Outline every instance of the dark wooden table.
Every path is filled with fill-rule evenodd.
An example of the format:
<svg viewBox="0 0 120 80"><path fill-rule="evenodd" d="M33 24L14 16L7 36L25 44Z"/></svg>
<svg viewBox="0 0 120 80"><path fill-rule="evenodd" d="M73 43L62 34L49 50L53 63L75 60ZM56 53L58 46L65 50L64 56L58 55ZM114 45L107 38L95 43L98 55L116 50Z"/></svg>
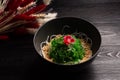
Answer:
<svg viewBox="0 0 120 80"><path fill-rule="evenodd" d="M58 17L69 16L78 17L86 20L90 22L96 26L100 32L102 36L102 43L99 54L96 58L94 62L88 68L83 71L82 71L75 73L62 74L58 72L56 73L49 72L44 72L45 68L49 67L50 66L45 67L41 65L40 66L41 61L40 57L35 50L33 44L33 35L15 36L11 36L11 39L5 41L1 40L0 41L0 80L6 80L4 79L15 80L23 80L34 79L32 80L38 79L40 80L41 78L48 79L56 79L54 76L58 77L58 79L62 79L83 80L120 80L120 1L118 0L68 0L54 0L53 2L54 6L53 7L56 12L58 12Z"/></svg>

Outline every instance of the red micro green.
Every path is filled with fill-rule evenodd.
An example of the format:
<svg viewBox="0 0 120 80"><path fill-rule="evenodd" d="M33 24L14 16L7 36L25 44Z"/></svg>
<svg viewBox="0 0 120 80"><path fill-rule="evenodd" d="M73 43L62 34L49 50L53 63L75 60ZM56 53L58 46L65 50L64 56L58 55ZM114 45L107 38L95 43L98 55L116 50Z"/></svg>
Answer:
<svg viewBox="0 0 120 80"><path fill-rule="evenodd" d="M75 40L72 36L68 35L67 35L65 36L64 37L64 43L67 45L71 44L75 42Z"/></svg>

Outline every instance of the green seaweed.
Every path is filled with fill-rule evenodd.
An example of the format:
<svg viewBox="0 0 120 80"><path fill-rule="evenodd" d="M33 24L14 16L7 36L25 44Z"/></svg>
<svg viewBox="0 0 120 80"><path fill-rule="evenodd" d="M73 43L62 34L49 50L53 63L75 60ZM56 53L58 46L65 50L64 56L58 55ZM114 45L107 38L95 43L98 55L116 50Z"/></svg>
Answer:
<svg viewBox="0 0 120 80"><path fill-rule="evenodd" d="M81 42L79 38L77 38L73 35L71 36L74 38L75 42L73 43L68 45L64 44L64 40L63 42L64 36L60 36L59 38L53 38L50 43L51 45L49 55L53 60L55 62L60 63L64 63L77 62L81 60L84 56L85 55L85 51L81 44Z"/></svg>

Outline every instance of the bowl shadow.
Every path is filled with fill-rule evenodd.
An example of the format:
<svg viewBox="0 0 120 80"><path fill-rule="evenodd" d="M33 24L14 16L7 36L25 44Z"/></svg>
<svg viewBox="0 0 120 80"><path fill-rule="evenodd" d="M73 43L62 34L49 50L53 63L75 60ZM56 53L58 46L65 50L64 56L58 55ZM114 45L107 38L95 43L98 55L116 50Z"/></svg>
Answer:
<svg viewBox="0 0 120 80"><path fill-rule="evenodd" d="M51 79L49 80L53 79L51 80L62 79L67 79L68 80L68 79L72 80L70 79L75 80L73 79L77 80L81 80L79 79L84 80L94 80L94 75L93 70L94 72L93 66L91 63L88 67L81 70L75 71L66 71L55 69L53 69L49 68L49 64L41 64L37 59L33 64L29 65L29 66L26 70L23 76L24 76L24 80L35 79L46 79L44 80Z"/></svg>

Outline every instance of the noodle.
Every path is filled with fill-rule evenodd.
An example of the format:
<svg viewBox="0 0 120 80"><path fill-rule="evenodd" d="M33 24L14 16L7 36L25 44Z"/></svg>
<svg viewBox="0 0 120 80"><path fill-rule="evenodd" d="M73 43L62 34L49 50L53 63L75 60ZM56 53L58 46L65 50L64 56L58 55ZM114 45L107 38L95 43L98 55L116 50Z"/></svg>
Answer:
<svg viewBox="0 0 120 80"><path fill-rule="evenodd" d="M79 61L79 63L81 63L88 60L90 57L91 59L92 53L92 52L90 44L85 41L84 39L80 39L82 47L84 48L85 52L85 54L82 60ZM53 62L53 61L49 56L50 46L51 46L50 42L47 42L46 45L45 45L42 47L43 57L47 60L51 62ZM56 35L55 38L58 38L63 35Z"/></svg>

